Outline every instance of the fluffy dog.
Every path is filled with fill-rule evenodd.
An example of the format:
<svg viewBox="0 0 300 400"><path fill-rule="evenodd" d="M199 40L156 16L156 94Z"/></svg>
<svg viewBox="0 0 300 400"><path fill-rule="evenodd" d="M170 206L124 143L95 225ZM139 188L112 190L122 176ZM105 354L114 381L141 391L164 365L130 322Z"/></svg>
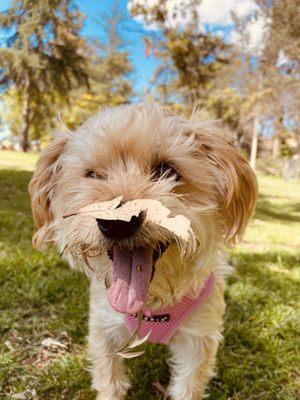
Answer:
<svg viewBox="0 0 300 400"><path fill-rule="evenodd" d="M193 400L202 398L207 384L214 371L216 354L221 337L223 315L225 310L224 293L227 266L223 246L234 242L243 232L255 205L257 194L256 179L247 162L233 145L218 133L214 124L193 118L189 120L175 115L154 104L141 104L109 108L91 118L74 133L62 133L42 153L29 187L36 230L32 243L40 250L46 243L54 243L72 267L82 269L91 277L89 333L89 353L93 364L92 377L98 400L123 400L130 385L121 357L104 357L121 348L131 335L125 320L128 315L132 318L145 309L150 313L149 320L163 324L160 310L171 310L166 319L172 317L173 307L182 305L188 297L194 306L184 309L175 330L169 339L171 375L168 392L172 400ZM157 199L175 215L184 215L191 223L191 240L185 241L159 226L144 222L141 215L132 218L129 222L91 218L77 212L84 206L114 199L122 195L122 204L135 199ZM146 272L141 272L141 290L135 278L135 271L141 271L140 263ZM108 296L108 286L114 292L118 297ZM127 287L120 286L120 279Z"/></svg>

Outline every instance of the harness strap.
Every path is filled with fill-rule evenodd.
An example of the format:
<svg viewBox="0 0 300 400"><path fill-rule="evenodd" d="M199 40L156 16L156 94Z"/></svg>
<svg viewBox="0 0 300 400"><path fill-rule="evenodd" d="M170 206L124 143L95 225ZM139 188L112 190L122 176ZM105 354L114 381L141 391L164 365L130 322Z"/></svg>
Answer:
<svg viewBox="0 0 300 400"><path fill-rule="evenodd" d="M197 297L192 297L189 295L184 296L179 302L172 306L153 311L145 309L143 312L143 320L140 329L140 337L145 337L150 330L151 332L148 342L167 344L181 323L191 314L193 310L204 302L213 289L215 281L215 277L212 272L203 285L199 290ZM131 334L134 332L137 326L137 314L125 315L125 321Z"/></svg>

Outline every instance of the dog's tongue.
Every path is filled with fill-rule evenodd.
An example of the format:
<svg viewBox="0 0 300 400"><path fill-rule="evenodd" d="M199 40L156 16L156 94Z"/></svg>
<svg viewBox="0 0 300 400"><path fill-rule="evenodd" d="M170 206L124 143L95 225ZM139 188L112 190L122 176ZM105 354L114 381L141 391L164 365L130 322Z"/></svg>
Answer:
<svg viewBox="0 0 300 400"><path fill-rule="evenodd" d="M132 253L122 249L118 246L114 246L113 251L113 280L108 293L108 298L112 306L116 311L129 314L136 313L142 309L147 297L148 287L152 271L153 259L153 251L150 247L137 248Z"/></svg>

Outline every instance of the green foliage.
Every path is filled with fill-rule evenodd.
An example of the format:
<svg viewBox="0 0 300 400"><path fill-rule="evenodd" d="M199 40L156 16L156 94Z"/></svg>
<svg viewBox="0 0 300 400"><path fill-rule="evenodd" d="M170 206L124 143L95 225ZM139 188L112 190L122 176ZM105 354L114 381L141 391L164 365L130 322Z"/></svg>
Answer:
<svg viewBox="0 0 300 400"><path fill-rule="evenodd" d="M205 106L211 111L216 118L221 119L226 125L230 126L234 130L238 128L239 122L239 113L241 102L241 98L237 92L230 88L219 91L213 91L204 102Z"/></svg>
<svg viewBox="0 0 300 400"><path fill-rule="evenodd" d="M3 159L15 164L19 169L0 170L1 211L0 248L0 333L2 339L0 345L0 397L7 400L14 394L25 393L28 399L53 400L71 399L78 400L92 400L96 396L91 389L86 358L86 342L88 310L88 280L80 273L70 269L53 250L41 254L32 249L31 240L33 228L27 186L32 172L22 170L26 161L31 169L35 155L4 152L5 158L0 156L0 167ZM219 351L217 373L209 387L209 400L247 400L251 399L270 400L295 400L299 394L299 385L297 380L300 351L298 338L300 333L298 308L300 257L299 249L300 243L299 182L285 182L277 178L259 177L260 195L257 211L247 233L244 244L231 252L231 261L236 268L229 279L226 297L227 307L225 323L224 342ZM159 381L165 386L168 380L167 349L161 345L146 345L146 355L128 362L129 374L134 384L126 399L162 400L163 396L153 387L153 383ZM52 350L46 358L42 358L42 341L49 336L67 344L67 349L60 354Z"/></svg>
<svg viewBox="0 0 300 400"><path fill-rule="evenodd" d="M299 0L257 1L257 8L253 15L240 18L233 14L236 38L235 44L230 46L214 34L200 30L201 20L197 6L202 2L192 0L180 2L172 8L174 15L170 15L170 9L166 0L157 3L135 2L131 6L131 12L135 15L142 17L144 21L159 28L159 32L147 35L145 39L147 54L153 53L161 62L153 80L156 84L156 92L154 96L174 109L181 110L188 114L196 106L206 109L211 117L221 120L225 126L225 133L233 139L238 146L249 153L256 119L261 133L267 122L274 137L278 137L282 147L279 156L292 154L287 142L287 121L292 122L295 135L299 138L299 123L300 91L294 90L298 86L299 74L299 53L300 33L296 10L299 8ZM266 21L263 51L255 53L250 45L248 25L257 21ZM277 64L279 55L286 57L282 65ZM187 15L188 24L183 23Z"/></svg>
<svg viewBox="0 0 300 400"><path fill-rule="evenodd" d="M70 96L70 105L60 110L61 116L64 122L68 127L73 128L83 122L87 117L96 112L103 106L116 106L128 102L133 93L130 75L133 70L132 64L129 59L129 52L127 48L128 43L122 38L121 24L125 18L120 10L117 2L115 2L110 11L102 14L96 20L99 25L106 35L105 40L94 40L93 48L96 55L92 58L91 62L93 70L90 88L87 92L84 88L73 91Z"/></svg>
<svg viewBox="0 0 300 400"><path fill-rule="evenodd" d="M266 16L270 17L270 32L264 54L267 60L274 65L277 61L280 51L284 51L285 55L293 62L293 66L290 64L286 72L291 73L291 68L299 71L300 55L300 29L298 16L299 8L299 0L278 0L272 2L272 7L270 8L268 0L262 0L259 5Z"/></svg>
<svg viewBox="0 0 300 400"><path fill-rule="evenodd" d="M21 102L22 110L22 122L23 150L27 150L29 146L29 130L32 125L39 125L41 113L51 115L53 104L58 98L67 101L70 90L81 85L89 85L89 79L87 45L86 40L80 37L79 33L82 26L83 17L80 13L72 0L32 0L24 1L14 0L11 6L7 11L0 13L0 25L6 33L5 40L6 46L0 49L0 84L3 92L12 88L19 100L16 104Z"/></svg>
<svg viewBox="0 0 300 400"><path fill-rule="evenodd" d="M107 35L106 43L97 41L90 45L80 32L84 18L72 0L44 0L20 2L15 0L10 9L0 15L0 25L6 32L6 46L0 50L0 84L4 92L1 118L10 128L13 134L22 137L24 150L28 149L29 139L46 138L56 123L56 114L60 113L66 125L73 128L104 105L116 105L126 103L132 94L132 88L127 76L132 70L128 51L124 48L126 44L122 41L119 26L122 19L117 3L113 6L112 10L101 17L98 22Z"/></svg>
<svg viewBox="0 0 300 400"><path fill-rule="evenodd" d="M161 34L156 37L146 37L145 42L149 49L154 49L154 55L161 60L161 64L157 70L154 79L157 83L164 103L169 102L176 102L176 94L190 109L200 99L206 96L208 92L214 85L214 78L229 61L230 55L230 46L217 36L208 33L204 33L199 29L200 25L199 17L196 10L200 1L192 0L179 4L173 16L174 23L171 27L168 18L168 13L167 0L163 0L154 5L144 3L131 6L131 13L136 16L142 16L148 23L155 24L160 30ZM181 27L177 24L180 18L184 18L188 14L190 17L189 25Z"/></svg>
<svg viewBox="0 0 300 400"><path fill-rule="evenodd" d="M27 1L23 2L14 0L10 9L0 14L0 25L7 30L6 47L1 49L0 58L2 64L1 83L3 85L13 82L18 87L23 87L29 78L30 90L44 91L50 86L58 93L63 94L72 88L74 84L87 83L88 77L86 72L87 68L87 59L82 53L82 47L87 44L79 36L79 32L82 27L82 16L72 0L49 0Z"/></svg>
<svg viewBox="0 0 300 400"><path fill-rule="evenodd" d="M58 97L55 98L54 93L43 92L43 93L32 92L29 100L31 112L28 118L29 126L29 135L30 139L44 139L49 137L49 132L54 128L56 120L55 116L59 101ZM2 122L9 127L13 136L22 137L22 131L24 120L22 112L23 108L23 102L22 93L15 86L11 86L3 95L2 100L2 106L0 110L0 114Z"/></svg>

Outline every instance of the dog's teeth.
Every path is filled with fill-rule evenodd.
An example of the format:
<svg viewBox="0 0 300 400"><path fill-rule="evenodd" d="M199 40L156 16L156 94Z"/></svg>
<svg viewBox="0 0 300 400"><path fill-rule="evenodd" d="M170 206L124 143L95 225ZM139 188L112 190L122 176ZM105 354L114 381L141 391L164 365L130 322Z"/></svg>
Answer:
<svg viewBox="0 0 300 400"><path fill-rule="evenodd" d="M154 318L152 318L149 320L153 322L154 320Z"/></svg>

